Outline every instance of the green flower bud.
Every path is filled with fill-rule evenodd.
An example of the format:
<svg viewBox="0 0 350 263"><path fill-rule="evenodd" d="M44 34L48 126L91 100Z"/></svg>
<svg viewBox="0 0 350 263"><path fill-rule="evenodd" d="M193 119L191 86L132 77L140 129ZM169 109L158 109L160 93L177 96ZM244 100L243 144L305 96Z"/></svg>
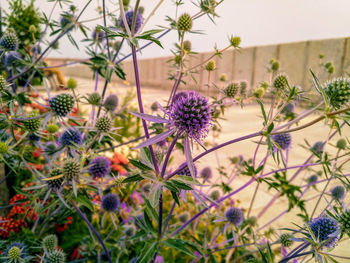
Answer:
<svg viewBox="0 0 350 263"><path fill-rule="evenodd" d="M214 60L210 60L207 64L205 68L207 71L212 71L216 69L216 65Z"/></svg>
<svg viewBox="0 0 350 263"><path fill-rule="evenodd" d="M179 18L177 22L177 29L180 31L186 32L191 30L193 22L191 16L189 14L185 13L179 17Z"/></svg>
<svg viewBox="0 0 350 263"><path fill-rule="evenodd" d="M238 36L234 36L236 37L231 37L230 41L231 45L235 48L238 48L241 42L241 38Z"/></svg>

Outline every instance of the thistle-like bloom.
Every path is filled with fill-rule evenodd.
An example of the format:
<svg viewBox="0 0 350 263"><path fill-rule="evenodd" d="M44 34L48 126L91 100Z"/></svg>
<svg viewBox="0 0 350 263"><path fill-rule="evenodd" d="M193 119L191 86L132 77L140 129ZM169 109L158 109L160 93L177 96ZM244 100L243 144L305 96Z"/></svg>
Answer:
<svg viewBox="0 0 350 263"><path fill-rule="evenodd" d="M104 157L95 157L90 163L89 168L88 170L92 177L95 177L102 178L109 174L111 170L111 162L108 158Z"/></svg>
<svg viewBox="0 0 350 263"><path fill-rule="evenodd" d="M212 176L212 171L211 167L207 166L209 167L205 167L201 172L200 175L205 181L209 180Z"/></svg>
<svg viewBox="0 0 350 263"><path fill-rule="evenodd" d="M344 198L345 194L345 188L343 186L339 185L340 186L335 186L335 187L331 189L331 193L332 197L336 200L340 200Z"/></svg>
<svg viewBox="0 0 350 263"><path fill-rule="evenodd" d="M15 51L9 51L11 52L7 52L4 57L4 62L5 66L10 67L17 61L21 59L21 57L19 53Z"/></svg>
<svg viewBox="0 0 350 263"><path fill-rule="evenodd" d="M105 195L102 199L102 207L105 211L110 212L115 212L119 209L120 205L120 201L118 195L112 193Z"/></svg>
<svg viewBox="0 0 350 263"><path fill-rule="evenodd" d="M182 169L182 170L177 173L180 175L187 176L191 176L191 173L189 168L188 167L187 165L186 167ZM194 164L193 163L194 171L194 176L197 177L198 170L197 169L196 165ZM183 165L185 165L184 163Z"/></svg>
<svg viewBox="0 0 350 263"><path fill-rule="evenodd" d="M323 142L319 141L315 143L312 147L312 151L313 151L317 154L321 154L323 151L324 146Z"/></svg>
<svg viewBox="0 0 350 263"><path fill-rule="evenodd" d="M137 33L141 27L142 26L143 20L142 16L138 11L136 15L135 24L134 33ZM135 11L129 11L125 13L125 17L130 30L131 30L133 20L134 12ZM125 30L125 25L123 20L121 16L119 19L119 24L122 29Z"/></svg>
<svg viewBox="0 0 350 263"><path fill-rule="evenodd" d="M59 139L60 144L63 146L71 146L75 144L80 145L82 144L82 135L79 130L78 130L74 128L70 128L63 132L63 133Z"/></svg>
<svg viewBox="0 0 350 263"><path fill-rule="evenodd" d="M8 259L8 262L20 262L24 260L26 256L26 248L24 244L23 243L15 242L16 243L12 243L7 249L5 254Z"/></svg>
<svg viewBox="0 0 350 263"><path fill-rule="evenodd" d="M276 134L272 136L272 140L283 150L285 150L289 148L291 144L291 135L288 133L285 133L281 134Z"/></svg>
<svg viewBox="0 0 350 263"><path fill-rule="evenodd" d="M332 218L328 217L319 217L309 222L309 226L314 236L316 237L317 241L321 243L324 242L323 246L324 244L327 248L334 247L334 246L338 239L339 233L339 226L336 220Z"/></svg>
<svg viewBox="0 0 350 263"><path fill-rule="evenodd" d="M238 227L243 223L244 217L242 210L240 208L236 208L234 207L229 209L225 212L225 216L227 220L228 221L233 224L237 227Z"/></svg>
<svg viewBox="0 0 350 263"><path fill-rule="evenodd" d="M103 104L103 106L107 111L111 111L112 112L117 108L119 100L117 95L113 94L112 94L108 96L105 100Z"/></svg>
<svg viewBox="0 0 350 263"><path fill-rule="evenodd" d="M97 43L103 42L105 40L106 36L106 35L105 31L102 30L98 28L96 28L92 33L92 40Z"/></svg>
<svg viewBox="0 0 350 263"><path fill-rule="evenodd" d="M346 210L340 215L338 220L340 224L343 231L349 234L350 234L350 210Z"/></svg>

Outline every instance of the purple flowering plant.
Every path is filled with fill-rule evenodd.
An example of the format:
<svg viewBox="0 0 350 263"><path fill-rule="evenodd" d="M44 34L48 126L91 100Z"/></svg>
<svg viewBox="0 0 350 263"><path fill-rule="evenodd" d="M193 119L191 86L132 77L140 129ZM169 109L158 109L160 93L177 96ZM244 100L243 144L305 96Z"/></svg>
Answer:
<svg viewBox="0 0 350 263"><path fill-rule="evenodd" d="M328 80L319 79L311 70L309 76L317 96L312 96L280 70L279 62L274 59L267 63L269 80L252 87L244 80L230 80L217 62L228 50L239 52L241 37L231 36L225 48L215 48L212 54L197 64L189 63L190 59L199 57L189 39L200 27L197 19L205 17L215 22L217 9L225 1L199 0L193 3L199 11L192 15L182 8L184 0L173 1L174 13L165 18L167 25L146 31L145 27L162 5L171 5L162 0L155 1L154 10L145 10L140 0L131 1L119 0L111 5L117 10L108 10L105 0L99 6L96 18L82 19L92 1L86 1L79 7L66 0L50 1L52 12L42 16L41 33L23 50L20 36L7 27L0 40L1 63L0 86L0 159L3 164L4 178L0 177L0 184L6 184L20 201L11 202L0 209L12 208L4 218L0 216L0 250L5 252L0 258L10 263L39 258L42 262L68 262L68 258L90 262L219 262L304 262L313 259L319 262L336 262L338 258L350 260L350 255L337 254L333 249L350 235L350 219L347 190L350 186L347 166L350 152L349 139L345 132L350 119L350 78L332 78L332 65L321 64L330 75ZM176 32L174 55L167 63L171 64L169 78L172 82L167 100L146 104L141 92L145 89L140 80L139 53L152 44L163 48L162 38L171 32ZM241 107L242 112L252 102L261 110L261 126L257 131L221 142L222 124L228 109ZM80 64L90 68L95 85L84 94L78 80L72 79L58 92L50 90L48 70ZM64 36L68 38L73 48L81 48L85 42L87 58L50 67L45 61L49 53ZM323 121L328 133L327 137L311 146L307 140L302 146L305 161L295 165L289 154L299 147L293 138L294 134ZM220 153L223 148L244 141L254 142L254 150L249 154L233 153L225 160ZM112 76L124 82L128 79L136 83L123 98L111 92ZM207 73L207 83L198 91L188 88L189 79L196 79L199 72ZM131 56L133 75L127 77L122 62ZM38 90L32 82L35 75L42 75L44 90ZM86 38L80 42L74 38L79 31ZM222 73L217 84L213 79L215 71ZM210 163L202 163L202 157L214 156ZM293 216L295 221L286 223L285 215ZM90 21L98 21L99 25L89 28ZM60 15L55 20L53 12L60 9ZM21 220L22 228L11 229ZM27 212L13 215L25 207ZM331 139L342 137L335 145ZM130 103L136 98L137 107ZM130 53L122 54L122 47ZM266 197L267 190L273 197Z"/></svg>

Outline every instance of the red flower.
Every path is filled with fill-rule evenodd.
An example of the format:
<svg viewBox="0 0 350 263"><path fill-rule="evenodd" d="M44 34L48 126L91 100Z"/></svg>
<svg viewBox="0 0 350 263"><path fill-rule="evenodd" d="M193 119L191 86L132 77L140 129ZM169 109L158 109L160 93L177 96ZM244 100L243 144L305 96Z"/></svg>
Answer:
<svg viewBox="0 0 350 263"><path fill-rule="evenodd" d="M70 259L71 261L83 258L84 257L80 254L79 249L81 248L77 247L73 250L73 251L71 255L70 254Z"/></svg>

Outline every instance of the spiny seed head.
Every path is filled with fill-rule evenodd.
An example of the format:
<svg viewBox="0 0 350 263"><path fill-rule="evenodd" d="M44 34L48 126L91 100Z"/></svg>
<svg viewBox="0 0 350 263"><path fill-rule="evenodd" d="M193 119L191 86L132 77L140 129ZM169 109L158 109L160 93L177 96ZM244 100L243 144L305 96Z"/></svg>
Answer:
<svg viewBox="0 0 350 263"><path fill-rule="evenodd" d="M347 143L345 139L342 138L338 140L336 144L336 146L338 149L345 150Z"/></svg>
<svg viewBox="0 0 350 263"><path fill-rule="evenodd" d="M206 64L205 69L208 71L212 71L216 69L216 64L214 60L211 60Z"/></svg>
<svg viewBox="0 0 350 263"><path fill-rule="evenodd" d="M14 51L16 50L18 46L18 41L19 43L17 36L12 32L8 32L2 36L0 40L0 44L1 48L10 51Z"/></svg>
<svg viewBox="0 0 350 263"><path fill-rule="evenodd" d="M66 130L65 130L59 139L59 143L63 146L67 146L80 145L82 144L82 135L80 131L78 129L74 128L70 128Z"/></svg>
<svg viewBox="0 0 350 263"><path fill-rule="evenodd" d="M69 94L60 94L49 100L49 104L51 108L56 115L61 117L65 117L72 109L74 105L74 97Z"/></svg>
<svg viewBox="0 0 350 263"><path fill-rule="evenodd" d="M244 219L244 216L242 210L239 208L232 207L234 208L230 208L225 212L225 216L227 220L228 221L233 224L237 227L239 227L242 223Z"/></svg>
<svg viewBox="0 0 350 263"><path fill-rule="evenodd" d="M321 154L323 151L324 146L323 142L319 141L317 142L312 146L312 150L317 154Z"/></svg>
<svg viewBox="0 0 350 263"><path fill-rule="evenodd" d="M192 43L188 40L187 40L183 42L183 47L186 52L190 52L192 49Z"/></svg>
<svg viewBox="0 0 350 263"><path fill-rule="evenodd" d="M8 148L9 148L6 142L0 142L0 154L2 154L2 155L7 153L8 152Z"/></svg>
<svg viewBox="0 0 350 263"><path fill-rule="evenodd" d="M68 78L70 79L67 81L67 88L72 90L76 88L77 87L77 83L76 79L72 78Z"/></svg>
<svg viewBox="0 0 350 263"><path fill-rule="evenodd" d="M135 24L134 33L137 33L141 27L143 23L143 19L141 14L138 12L136 13L136 17ZM133 21L134 11L128 11L125 13L125 17L130 30L131 32L132 28L132 25ZM119 26L125 31L126 31L125 25L123 20L121 16L118 21L119 22Z"/></svg>
<svg viewBox="0 0 350 263"><path fill-rule="evenodd" d="M320 217L315 219L308 223L310 228L313 233L313 234L320 243L324 241L328 240L326 244L324 244L326 248L334 247L334 246L338 239L338 235L334 235L339 231L339 226L336 220L332 218L328 217Z"/></svg>
<svg viewBox="0 0 350 263"><path fill-rule="evenodd" d="M272 136L272 140L283 150L285 150L289 148L291 144L291 139L292 141L291 135L288 133L285 133L281 134L276 134Z"/></svg>
<svg viewBox="0 0 350 263"><path fill-rule="evenodd" d="M232 47L237 48L238 48L241 42L241 38L238 36L233 36L232 38L231 36L230 42L232 46Z"/></svg>
<svg viewBox="0 0 350 263"><path fill-rule="evenodd" d="M57 132L59 129L58 125L56 124L48 124L46 127L47 131L52 134Z"/></svg>
<svg viewBox="0 0 350 263"><path fill-rule="evenodd" d="M264 89L260 87L261 88L256 89L254 92L254 96L257 98L262 98L265 92L265 89Z"/></svg>
<svg viewBox="0 0 350 263"><path fill-rule="evenodd" d="M312 175L307 179L307 181L309 184L313 184L318 181L318 175L316 174Z"/></svg>
<svg viewBox="0 0 350 263"><path fill-rule="evenodd" d="M238 83L232 83L228 85L224 90L224 94L229 98L233 98L237 95L239 88L239 87Z"/></svg>
<svg viewBox="0 0 350 263"><path fill-rule="evenodd" d="M62 177L58 178L52 179L46 181L48 187L54 190L56 190L60 189L64 180L64 178ZM62 175L62 170L57 168L53 168L50 173L50 177L48 178L53 178L57 176Z"/></svg>
<svg viewBox="0 0 350 263"><path fill-rule="evenodd" d="M65 179L69 181L70 180L79 176L81 170L79 162L78 162L74 160L67 160L63 165L62 173L63 173Z"/></svg>
<svg viewBox="0 0 350 263"><path fill-rule="evenodd" d="M108 111L111 111L112 112L117 108L119 100L117 95L111 94L113 95L109 95L105 100L103 104L104 108Z"/></svg>
<svg viewBox="0 0 350 263"><path fill-rule="evenodd" d="M90 162L88 170L92 177L95 177L102 178L106 176L110 173L111 169L111 162L108 158L99 156L95 158Z"/></svg>
<svg viewBox="0 0 350 263"><path fill-rule="evenodd" d="M55 250L53 251L48 254L46 262L49 263L64 263L66 262L65 257L65 255L63 251L61 250Z"/></svg>
<svg viewBox="0 0 350 263"><path fill-rule="evenodd" d="M210 196L214 201L218 200L220 196L220 192L217 190L215 190L211 192Z"/></svg>
<svg viewBox="0 0 350 263"><path fill-rule="evenodd" d="M350 101L350 79L348 78L340 78L327 82L323 87L323 88L328 98L330 105L335 109L339 109Z"/></svg>
<svg viewBox="0 0 350 263"><path fill-rule="evenodd" d="M125 235L129 237L133 237L135 235L136 231L135 227L133 226L127 226L125 230Z"/></svg>
<svg viewBox="0 0 350 263"><path fill-rule="evenodd" d="M41 126L41 121L38 117L37 119L31 119L24 121L23 126L24 124L25 129L31 132L34 132L38 130ZM38 116L38 114L35 110L28 115L29 118Z"/></svg>
<svg viewBox="0 0 350 263"><path fill-rule="evenodd" d="M347 210L343 212L340 216L338 220L341 226L341 229L345 232L349 234L350 234L350 210Z"/></svg>
<svg viewBox="0 0 350 263"><path fill-rule="evenodd" d="M103 132L109 132L111 130L112 126L112 121L108 116L104 116L99 118L98 118L96 122L95 127L98 131Z"/></svg>
<svg viewBox="0 0 350 263"><path fill-rule="evenodd" d="M5 255L8 257L9 261L7 261L12 263L22 262L26 255L26 249L24 244L23 243L15 242L8 246Z"/></svg>
<svg viewBox="0 0 350 263"><path fill-rule="evenodd" d="M281 74L277 76L276 76L273 83L274 88L278 91L281 91L288 87L289 83L288 85L288 80L286 75L282 74Z"/></svg>
<svg viewBox="0 0 350 263"><path fill-rule="evenodd" d="M172 121L174 126L181 132L185 132L190 138L199 140L206 137L211 123L211 109L208 100L204 97L194 91L186 92L186 95L174 100L170 107L170 111L169 115Z"/></svg>
<svg viewBox="0 0 350 263"><path fill-rule="evenodd" d="M118 195L112 193L105 195L102 199L102 207L105 211L110 212L115 212L119 209L120 205L120 201Z"/></svg>
<svg viewBox="0 0 350 263"><path fill-rule="evenodd" d="M43 248L50 252L54 250L55 250L58 245L58 239L56 235L52 234L50 235L49 235L44 238L43 237L42 244Z"/></svg>
<svg viewBox="0 0 350 263"><path fill-rule="evenodd" d="M177 22L177 29L180 31L186 32L191 30L193 22L191 16L187 13L183 13L179 18Z"/></svg>
<svg viewBox="0 0 350 263"><path fill-rule="evenodd" d="M200 173L201 178L203 178L205 180L209 180L212 176L212 171L211 167L208 166L208 167L203 168Z"/></svg>
<svg viewBox="0 0 350 263"><path fill-rule="evenodd" d="M89 94L87 98L88 103L95 106L99 106L101 104L102 98L100 94L96 92Z"/></svg>
<svg viewBox="0 0 350 263"><path fill-rule="evenodd" d="M0 74L0 92L4 91L6 88L6 81L4 77L2 77L4 76Z"/></svg>
<svg viewBox="0 0 350 263"><path fill-rule="evenodd" d="M221 82L225 82L227 79L227 74L223 73L222 75L221 73L220 80Z"/></svg>
<svg viewBox="0 0 350 263"><path fill-rule="evenodd" d="M7 52L4 57L4 62L5 66L9 67L13 66L13 64L21 59L21 57L19 53L15 51L9 51L11 52Z"/></svg>
<svg viewBox="0 0 350 263"><path fill-rule="evenodd" d="M280 240L281 244L285 247L289 247L293 245L292 244L295 242L292 239L292 235L285 233L280 236Z"/></svg>
<svg viewBox="0 0 350 263"><path fill-rule="evenodd" d="M345 194L345 188L343 186L339 185L340 186L335 186L335 187L331 189L331 193L332 197L336 200L340 200L344 198Z"/></svg>
<svg viewBox="0 0 350 263"><path fill-rule="evenodd" d="M187 176L191 176L191 174L190 170L187 165L182 169L182 170L177 173L180 175ZM198 170L197 169L196 165L194 164L193 163L194 171L194 176L197 177Z"/></svg>
<svg viewBox="0 0 350 263"><path fill-rule="evenodd" d="M187 222L190 217L190 214L188 212L184 212L180 214L179 216L179 220L182 224L183 223Z"/></svg>

